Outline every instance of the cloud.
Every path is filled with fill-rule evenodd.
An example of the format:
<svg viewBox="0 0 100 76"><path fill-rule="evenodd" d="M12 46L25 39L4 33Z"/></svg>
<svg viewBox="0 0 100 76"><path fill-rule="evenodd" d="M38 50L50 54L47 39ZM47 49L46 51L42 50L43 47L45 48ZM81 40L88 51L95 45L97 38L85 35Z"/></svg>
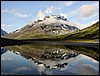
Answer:
<svg viewBox="0 0 100 76"><path fill-rule="evenodd" d="M63 9L60 7L56 7L57 11L59 9Z"/></svg>
<svg viewBox="0 0 100 76"><path fill-rule="evenodd" d="M1 28L8 27L14 26L15 25L9 24L1 24Z"/></svg>
<svg viewBox="0 0 100 76"><path fill-rule="evenodd" d="M55 13L53 12L63 9L60 7L51 6L47 7L45 11L42 13L46 14L50 14Z"/></svg>
<svg viewBox="0 0 100 76"><path fill-rule="evenodd" d="M100 14L96 12L94 14L88 17L82 17L78 19L82 20L86 20L91 19L97 16L98 16L98 18L100 17L98 15Z"/></svg>
<svg viewBox="0 0 100 76"><path fill-rule="evenodd" d="M68 7L72 6L75 2L76 1L59 1L60 5L62 5Z"/></svg>
<svg viewBox="0 0 100 76"><path fill-rule="evenodd" d="M75 2L73 1L67 1L63 3L65 4L64 5L68 7L73 5Z"/></svg>
<svg viewBox="0 0 100 76"><path fill-rule="evenodd" d="M81 26L83 25L77 22L72 22L73 25L80 29L84 28Z"/></svg>
<svg viewBox="0 0 100 76"><path fill-rule="evenodd" d="M72 17L75 21L77 16L78 16L77 11L78 10L74 10L72 11L66 12L62 13L64 12L58 13L68 19L72 19Z"/></svg>
<svg viewBox="0 0 100 76"><path fill-rule="evenodd" d="M91 4L86 4L82 5L79 7L73 10L63 14L67 15L67 18L72 18L76 20L80 20L79 21L92 19L97 16L99 17L99 3L98 2Z"/></svg>
<svg viewBox="0 0 100 76"><path fill-rule="evenodd" d="M82 5L79 9L78 11L81 17L88 17L94 14L95 10L93 6L91 5Z"/></svg>
<svg viewBox="0 0 100 76"><path fill-rule="evenodd" d="M44 12L45 14L49 14L53 13L54 9L55 9L54 6L51 6L47 8Z"/></svg>
<svg viewBox="0 0 100 76"><path fill-rule="evenodd" d="M19 17L25 18L31 16L30 14L24 14L14 9L9 9L11 10L7 9L3 9L2 8L1 13L9 13L13 15L15 15Z"/></svg>
<svg viewBox="0 0 100 76"><path fill-rule="evenodd" d="M28 67L19 67L21 68L17 68L15 71L17 72L25 70L30 70L30 68Z"/></svg>
<svg viewBox="0 0 100 76"><path fill-rule="evenodd" d="M45 9L47 10L41 11L43 10L39 10L36 16L32 17L34 18L29 22L31 25L32 22L37 20L37 19L41 20L46 16L44 15L49 15L54 13L56 10L60 10L61 8L62 7L58 7L50 6Z"/></svg>
<svg viewBox="0 0 100 76"><path fill-rule="evenodd" d="M0 59L4 61L9 60L14 60L11 58L3 58L3 57Z"/></svg>
<svg viewBox="0 0 100 76"><path fill-rule="evenodd" d="M2 57L1 60L5 61L6 59Z"/></svg>
<svg viewBox="0 0 100 76"><path fill-rule="evenodd" d="M40 10L39 10L36 16L32 17L34 18L28 23L30 24L34 22L32 21L36 21L38 19L39 20L43 20L44 16L45 17L44 13Z"/></svg>
<svg viewBox="0 0 100 76"><path fill-rule="evenodd" d="M32 15L28 14L30 15L24 14L22 14L17 12L16 14L15 12L15 15L21 17L26 18Z"/></svg>
<svg viewBox="0 0 100 76"><path fill-rule="evenodd" d="M2 9L1 12L3 13L8 12L8 9Z"/></svg>
<svg viewBox="0 0 100 76"><path fill-rule="evenodd" d="M87 4L81 6L77 11L77 12L79 15L80 19L85 20L85 19L89 19L93 18L99 14L98 10L99 8L98 9L99 5L98 3L94 3L94 4L87 5Z"/></svg>
<svg viewBox="0 0 100 76"><path fill-rule="evenodd" d="M99 21L100 20L93 20L93 21L83 24L77 22L73 22L74 25L80 29L83 29L90 26Z"/></svg>
<svg viewBox="0 0 100 76"><path fill-rule="evenodd" d="M40 10L37 14L37 18L39 19L43 19L44 17L44 13Z"/></svg>

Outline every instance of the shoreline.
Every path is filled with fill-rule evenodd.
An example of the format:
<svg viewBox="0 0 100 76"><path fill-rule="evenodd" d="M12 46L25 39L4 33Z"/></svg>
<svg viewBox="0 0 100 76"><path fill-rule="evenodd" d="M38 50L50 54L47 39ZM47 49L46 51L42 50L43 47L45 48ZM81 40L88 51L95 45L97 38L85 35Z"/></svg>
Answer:
<svg viewBox="0 0 100 76"><path fill-rule="evenodd" d="M21 42L17 41L18 42L14 41L15 42L11 43L10 42L6 44L1 44L1 46L5 46L14 45L18 45L29 44L42 45L60 45L73 46L78 46L91 47L99 48L99 42L72 42L58 41L19 41Z"/></svg>

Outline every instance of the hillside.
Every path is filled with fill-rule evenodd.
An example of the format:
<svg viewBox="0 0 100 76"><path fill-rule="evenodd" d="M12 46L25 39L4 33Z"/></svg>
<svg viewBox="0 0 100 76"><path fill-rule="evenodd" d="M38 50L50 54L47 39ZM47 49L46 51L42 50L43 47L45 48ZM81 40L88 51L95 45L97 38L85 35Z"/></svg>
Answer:
<svg viewBox="0 0 100 76"><path fill-rule="evenodd" d="M76 40L81 39L86 40L84 39L88 40L92 39L90 40L95 39L99 39L99 22L96 22L96 23L88 27L81 30L77 32L75 32L71 34L65 36L64 40Z"/></svg>
<svg viewBox="0 0 100 76"><path fill-rule="evenodd" d="M21 39L34 39L32 38L36 39L37 37L37 39L44 38L55 38L59 36L67 34L72 32L80 30L75 26L75 25L68 21L65 17L58 15L53 15L49 16L45 16L42 20L38 20L37 18L37 21L33 21L30 23L29 23L25 26L20 29L17 30L12 32L7 36L8 38Z"/></svg>

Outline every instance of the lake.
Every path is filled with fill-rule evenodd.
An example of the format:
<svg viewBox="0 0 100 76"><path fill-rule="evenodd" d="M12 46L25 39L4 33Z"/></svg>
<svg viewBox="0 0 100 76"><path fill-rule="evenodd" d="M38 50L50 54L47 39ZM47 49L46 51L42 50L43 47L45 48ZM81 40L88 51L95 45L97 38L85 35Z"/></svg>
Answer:
<svg viewBox="0 0 100 76"><path fill-rule="evenodd" d="M56 45L36 45L28 44L26 45L18 45L1 47L1 75L99 75L99 49L94 47L90 47L76 46Z"/></svg>

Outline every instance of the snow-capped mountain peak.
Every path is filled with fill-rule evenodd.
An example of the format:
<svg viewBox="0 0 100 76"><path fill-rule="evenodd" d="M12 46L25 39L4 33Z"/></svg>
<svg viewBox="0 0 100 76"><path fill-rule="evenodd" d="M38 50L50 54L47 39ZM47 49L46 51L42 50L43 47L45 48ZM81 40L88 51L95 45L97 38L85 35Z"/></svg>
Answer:
<svg viewBox="0 0 100 76"><path fill-rule="evenodd" d="M37 19L36 21L30 21L32 22L27 24L27 25L15 32L13 32L13 34L17 34L16 37L18 38L22 37L20 38L34 37L35 35L36 39L38 37L44 37L42 38L47 37L48 39L48 36L51 37L63 35L65 34L79 30L76 26L74 26L76 25L71 22L66 19L68 18L64 18L66 17L60 15L59 13L58 15L54 15L46 16L42 19L44 20ZM29 35L31 36L26 36ZM18 36L19 35L21 36Z"/></svg>

